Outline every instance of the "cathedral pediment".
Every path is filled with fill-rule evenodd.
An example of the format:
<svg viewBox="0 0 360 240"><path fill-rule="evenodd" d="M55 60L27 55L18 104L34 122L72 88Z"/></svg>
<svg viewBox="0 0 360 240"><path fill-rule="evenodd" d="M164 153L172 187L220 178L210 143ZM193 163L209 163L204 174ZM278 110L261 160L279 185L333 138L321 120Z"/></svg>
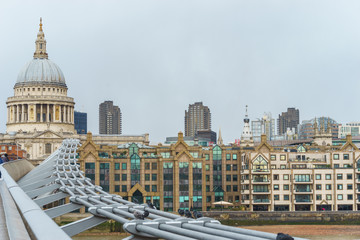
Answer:
<svg viewBox="0 0 360 240"><path fill-rule="evenodd" d="M34 138L38 138L45 139L43 138L50 139L63 139L63 137L58 133L56 133L50 130L42 132L36 134L34 137Z"/></svg>

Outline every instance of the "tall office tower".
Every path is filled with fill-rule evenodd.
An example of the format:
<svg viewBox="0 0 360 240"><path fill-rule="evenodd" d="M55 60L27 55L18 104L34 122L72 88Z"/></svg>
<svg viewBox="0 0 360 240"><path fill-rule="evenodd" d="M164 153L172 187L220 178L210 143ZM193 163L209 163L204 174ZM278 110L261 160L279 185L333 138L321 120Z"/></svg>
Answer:
<svg viewBox="0 0 360 240"><path fill-rule="evenodd" d="M202 102L196 102L193 104L189 104L189 107L187 112L185 109L185 136L195 136L198 130L211 130L211 116L210 109L206 106L204 106Z"/></svg>
<svg viewBox="0 0 360 240"><path fill-rule="evenodd" d="M278 135L282 135L286 133L288 128L291 129L293 129L294 128L296 133L298 133L299 117L299 110L294 108L289 108L288 107L287 112L282 112L277 121L278 129Z"/></svg>
<svg viewBox="0 0 360 240"><path fill-rule="evenodd" d="M99 134L121 134L122 132L122 115L119 107L113 105L113 101L105 101L99 105Z"/></svg>
<svg viewBox="0 0 360 240"><path fill-rule="evenodd" d="M75 130L76 130L78 134L86 134L87 132L87 113L85 113L76 111L74 112L74 116Z"/></svg>
<svg viewBox="0 0 360 240"><path fill-rule="evenodd" d="M275 136L275 119L273 119L271 113L264 113L263 117L260 119L255 120L251 121L251 131L253 135L253 139L255 142L259 142L261 140L261 136L262 134L266 134L269 141L274 140Z"/></svg>

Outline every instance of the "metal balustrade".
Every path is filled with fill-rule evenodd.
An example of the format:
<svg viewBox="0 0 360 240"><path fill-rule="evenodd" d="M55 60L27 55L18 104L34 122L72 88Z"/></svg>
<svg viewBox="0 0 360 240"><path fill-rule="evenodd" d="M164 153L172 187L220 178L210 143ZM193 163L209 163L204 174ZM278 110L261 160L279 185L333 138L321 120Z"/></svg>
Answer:
<svg viewBox="0 0 360 240"><path fill-rule="evenodd" d="M124 230L132 235L125 239L177 239L181 240L194 239L212 239L216 240L237 239L251 240L270 239L276 239L277 235L263 232L243 229L235 227L225 226L215 219L202 217L196 219L181 217L179 215L150 208L147 204L138 204L128 201L117 195L107 193L99 186L92 184L90 179L85 177L78 164L76 151L80 143L77 139L66 139L60 148L56 151L41 164L21 178L18 182L14 181L4 167L0 165L0 170L3 175L3 180L0 180L1 203L11 195L19 211L3 214L4 208L0 208L0 220L2 224L11 222L16 214L21 215L33 238L41 240L54 239L69 239L73 236L106 221L111 219L123 224ZM51 219L84 207L93 215L60 227ZM66 198L70 199L68 203L43 210L43 206ZM25 232L24 227L19 224L21 217L17 217L17 221L22 232L17 233L25 235L20 239L30 239ZM7 236L13 236L15 229L10 225ZM149 214L142 220L137 216L147 212ZM302 238L293 238L299 240Z"/></svg>

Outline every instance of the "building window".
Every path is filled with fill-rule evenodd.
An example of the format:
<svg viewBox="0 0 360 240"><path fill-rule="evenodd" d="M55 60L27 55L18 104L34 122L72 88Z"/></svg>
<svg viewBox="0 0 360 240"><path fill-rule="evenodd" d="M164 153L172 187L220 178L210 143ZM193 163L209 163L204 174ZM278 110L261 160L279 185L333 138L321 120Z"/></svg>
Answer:
<svg viewBox="0 0 360 240"><path fill-rule="evenodd" d="M342 190L343 189L343 185L341 184L337 184L337 188L338 190Z"/></svg>
<svg viewBox="0 0 360 240"><path fill-rule="evenodd" d="M331 190L331 184L326 184L326 190Z"/></svg>
<svg viewBox="0 0 360 240"><path fill-rule="evenodd" d="M45 146L45 154L51 154L51 143L46 143Z"/></svg>
<svg viewBox="0 0 360 240"><path fill-rule="evenodd" d="M150 168L150 163L145 163L145 170L149 170Z"/></svg>
<svg viewBox="0 0 360 240"><path fill-rule="evenodd" d="M230 164L226 164L226 171L231 171L231 165Z"/></svg>
<svg viewBox="0 0 360 240"><path fill-rule="evenodd" d="M335 160L339 160L339 154L333 154L333 159Z"/></svg>
<svg viewBox="0 0 360 240"><path fill-rule="evenodd" d="M321 190L322 189L322 185L320 184L316 184L316 190Z"/></svg>
<svg viewBox="0 0 360 240"><path fill-rule="evenodd" d="M316 180L321 180L321 174L316 174Z"/></svg>
<svg viewBox="0 0 360 240"><path fill-rule="evenodd" d="M326 194L326 200L332 200L332 195L330 194Z"/></svg>
<svg viewBox="0 0 360 240"><path fill-rule="evenodd" d="M229 181L227 182L231 181L231 175L226 175L226 181Z"/></svg>
<svg viewBox="0 0 360 240"><path fill-rule="evenodd" d="M157 170L157 163L152 163L152 170Z"/></svg>
<svg viewBox="0 0 360 240"><path fill-rule="evenodd" d="M206 181L210 181L210 175L206 175Z"/></svg>
<svg viewBox="0 0 360 240"><path fill-rule="evenodd" d="M342 180L343 178L343 174L337 174L337 180Z"/></svg>
<svg viewBox="0 0 360 240"><path fill-rule="evenodd" d="M352 194L348 194L347 196L347 200L353 200L353 195Z"/></svg>
<svg viewBox="0 0 360 240"><path fill-rule="evenodd" d="M345 160L349 160L349 154L343 154L343 159Z"/></svg>
<svg viewBox="0 0 360 240"><path fill-rule="evenodd" d="M316 196L316 200L322 200L322 195L321 194L317 194Z"/></svg>
<svg viewBox="0 0 360 240"><path fill-rule="evenodd" d="M353 185L351 184L347 184L347 190L352 190L353 189Z"/></svg>
<svg viewBox="0 0 360 240"><path fill-rule="evenodd" d="M342 194L338 194L337 197L338 200L343 200L343 195Z"/></svg>
<svg viewBox="0 0 360 240"><path fill-rule="evenodd" d="M286 155L280 155L280 160L285 161L286 159Z"/></svg>
<svg viewBox="0 0 360 240"><path fill-rule="evenodd" d="M231 160L231 154L226 154L226 160Z"/></svg>
<svg viewBox="0 0 360 240"><path fill-rule="evenodd" d="M339 164L334 164L334 168L339 168L340 167Z"/></svg>
<svg viewBox="0 0 360 240"><path fill-rule="evenodd" d="M279 190L279 185L277 184L274 185L274 190Z"/></svg>
<svg viewBox="0 0 360 240"><path fill-rule="evenodd" d="M284 174L283 176L283 180L289 180L289 175L288 174Z"/></svg>
<svg viewBox="0 0 360 240"><path fill-rule="evenodd" d="M270 159L274 161L275 159L276 161L276 155L270 155Z"/></svg>
<svg viewBox="0 0 360 240"><path fill-rule="evenodd" d="M237 164L234 164L233 167L233 171L237 171Z"/></svg>
<svg viewBox="0 0 360 240"><path fill-rule="evenodd" d="M283 186L284 191L285 190L289 190L289 186L290 185L286 184L284 185Z"/></svg>
<svg viewBox="0 0 360 240"><path fill-rule="evenodd" d="M284 201L288 201L289 199L289 195L284 195Z"/></svg>
<svg viewBox="0 0 360 240"><path fill-rule="evenodd" d="M279 199L279 195L274 195L274 201L280 200Z"/></svg>
<svg viewBox="0 0 360 240"><path fill-rule="evenodd" d="M115 185L115 192L120 192L120 185Z"/></svg>
<svg viewBox="0 0 360 240"><path fill-rule="evenodd" d="M286 165L282 164L281 166L280 164L280 169L286 169Z"/></svg>
<svg viewBox="0 0 360 240"><path fill-rule="evenodd" d="M279 180L279 175L278 174L274 174L273 177L274 180Z"/></svg>
<svg viewBox="0 0 360 240"><path fill-rule="evenodd" d="M126 163L122 163L122 170L126 170L127 168L127 164Z"/></svg>
<svg viewBox="0 0 360 240"><path fill-rule="evenodd" d="M122 185L122 192L127 192L127 185Z"/></svg>
<svg viewBox="0 0 360 240"><path fill-rule="evenodd" d="M347 179L350 180L352 179L352 174L350 173L348 174L347 175Z"/></svg>
<svg viewBox="0 0 360 240"><path fill-rule="evenodd" d="M233 175L233 181L236 182L238 181L238 175Z"/></svg>
<svg viewBox="0 0 360 240"><path fill-rule="evenodd" d="M210 165L208 164L205 165L205 170L208 171L210 170Z"/></svg>
<svg viewBox="0 0 360 240"><path fill-rule="evenodd" d="M331 174L326 174L325 177L326 180L331 180Z"/></svg>
<svg viewBox="0 0 360 240"><path fill-rule="evenodd" d="M233 192L237 192L238 190L238 185L233 185Z"/></svg>
<svg viewBox="0 0 360 240"><path fill-rule="evenodd" d="M115 170L119 170L120 168L120 163L115 163Z"/></svg>
<svg viewBox="0 0 360 240"><path fill-rule="evenodd" d="M152 192L157 192L157 185L152 185Z"/></svg>
<svg viewBox="0 0 360 240"><path fill-rule="evenodd" d="M208 161L209 159L209 154L205 154L205 160Z"/></svg>
<svg viewBox="0 0 360 240"><path fill-rule="evenodd" d="M150 181L150 174L145 174L145 181Z"/></svg>
<svg viewBox="0 0 360 240"><path fill-rule="evenodd" d="M115 180L114 178L115 181L120 181L120 174L115 174L115 178L114 176Z"/></svg>
<svg viewBox="0 0 360 240"><path fill-rule="evenodd" d="M231 185L226 185L226 192L231 192Z"/></svg>
<svg viewBox="0 0 360 240"><path fill-rule="evenodd" d="M157 181L157 174L152 174L152 181Z"/></svg>
<svg viewBox="0 0 360 240"><path fill-rule="evenodd" d="M150 185L145 185L145 190L146 192L150 192Z"/></svg>
<svg viewBox="0 0 360 240"><path fill-rule="evenodd" d="M237 160L237 154L233 154L232 157L233 160Z"/></svg>

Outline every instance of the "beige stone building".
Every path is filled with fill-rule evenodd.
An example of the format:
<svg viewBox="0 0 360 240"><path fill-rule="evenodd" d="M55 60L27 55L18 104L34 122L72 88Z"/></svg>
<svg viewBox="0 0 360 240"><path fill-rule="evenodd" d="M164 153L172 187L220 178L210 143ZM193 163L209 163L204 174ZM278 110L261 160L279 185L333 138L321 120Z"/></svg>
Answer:
<svg viewBox="0 0 360 240"><path fill-rule="evenodd" d="M285 211L360 210L360 151L352 142L350 135L343 145L319 145L315 143L300 144L288 146L270 146L264 134L259 145L252 147L248 145L244 147L219 145L211 147L189 146L183 141L183 134L179 133L177 143L169 145L146 146L141 144L103 145L96 145L89 134L86 141L79 150L79 161L87 176L107 191L118 194L130 200L136 198L138 202L153 201L161 210L174 211L180 208L194 208L200 210L207 210L213 207L212 202L223 200L231 202L237 207L253 211Z"/></svg>

